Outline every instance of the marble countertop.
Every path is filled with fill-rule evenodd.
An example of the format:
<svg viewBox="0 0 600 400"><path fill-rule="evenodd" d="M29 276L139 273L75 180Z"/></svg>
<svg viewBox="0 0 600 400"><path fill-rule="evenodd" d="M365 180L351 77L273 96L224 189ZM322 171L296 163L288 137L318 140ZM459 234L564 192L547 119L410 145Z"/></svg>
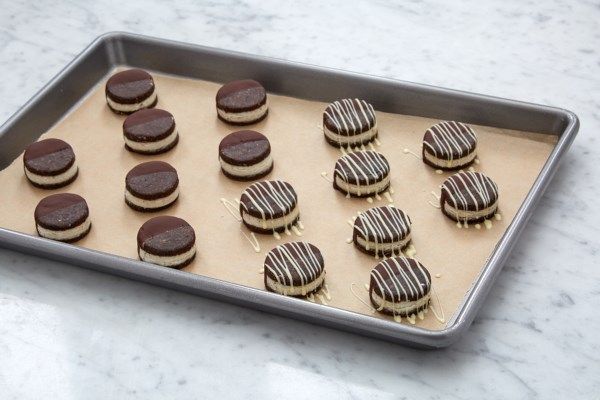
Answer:
<svg viewBox="0 0 600 400"><path fill-rule="evenodd" d="M273 0L256 1L164 2L95 2L83 6L77 2L2 2L0 17L0 120L6 120L95 37L107 31L122 30L280 58L563 107L575 111L582 120L581 131L476 320L464 338L446 350L424 352L310 325L0 249L0 395L1 399L248 398L458 398L592 398L600 393L600 268L600 215L596 209L600 163L600 27L600 5L593 1L482 1L459 5L439 0L393 1L328 2L306 1L286 7Z"/></svg>

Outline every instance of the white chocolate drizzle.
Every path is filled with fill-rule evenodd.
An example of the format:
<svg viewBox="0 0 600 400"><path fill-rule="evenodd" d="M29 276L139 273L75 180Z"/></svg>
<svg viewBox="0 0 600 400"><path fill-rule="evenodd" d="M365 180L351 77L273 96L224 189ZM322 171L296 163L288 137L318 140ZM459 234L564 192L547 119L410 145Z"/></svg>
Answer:
<svg viewBox="0 0 600 400"><path fill-rule="evenodd" d="M357 196L361 196L363 193L360 188L362 185L369 186L381 181L388 176L390 169L389 163L383 155L375 151L367 150L347 154L338 159L335 166L334 173L334 178L339 177L346 186L346 191L349 196L350 192L350 185L358 186Z"/></svg>
<svg viewBox="0 0 600 400"><path fill-rule="evenodd" d="M326 109L324 113L325 115L335 128L336 133L349 135L353 136L368 131L376 126L376 118L373 106L365 101L360 99L341 99L330 104Z"/></svg>
<svg viewBox="0 0 600 400"><path fill-rule="evenodd" d="M226 209L239 223L243 219L236 213L237 209L235 205L230 201L224 198L221 198L220 201ZM246 239L252 246L255 252L259 253L261 249L260 244L253 231L248 236L244 231L240 231ZM237 199L235 200L239 203Z"/></svg>
<svg viewBox="0 0 600 400"><path fill-rule="evenodd" d="M423 146L432 154L437 158L444 159L448 161L452 161L456 158L461 158L475 151L477 141L477 137L473 129L469 126L460 122L452 121L444 121L430 127L426 132L423 141Z"/></svg>
<svg viewBox="0 0 600 400"><path fill-rule="evenodd" d="M370 312L374 313L376 311L374 307L370 304L365 301L356 293L354 288L356 285L355 283L351 283L350 286L350 290L351 292L354 296L357 299L364 305L368 308ZM364 284L368 292L369 288L367 284Z"/></svg>
<svg viewBox="0 0 600 400"><path fill-rule="evenodd" d="M353 225L356 235L366 242L373 242L375 255L383 255L384 251L381 248L382 244L392 244L391 253L400 252L402 247L402 241L410 234L411 226L411 222L410 217L401 210L391 206L381 206L372 208L358 215ZM366 250L371 250L367 247Z"/></svg>
<svg viewBox="0 0 600 400"><path fill-rule="evenodd" d="M469 171L457 173L449 177L442 185L441 191L446 203L450 206L457 210L464 211L468 211L469 205L474 206L476 212L480 210L480 207L485 208L492 206L498 200L498 188L495 182L482 173ZM466 224L468 218L463 218L462 222L460 218L456 226L461 227L461 222Z"/></svg>
<svg viewBox="0 0 600 400"><path fill-rule="evenodd" d="M321 172L321 177L330 183L333 183L333 179L329 178L328 173L324 171L325 172Z"/></svg>
<svg viewBox="0 0 600 400"><path fill-rule="evenodd" d="M268 228L268 222L271 222L271 228L273 232L277 231L274 225L274 215L281 212L284 216L290 214L293 209L297 206L297 196L293 188L289 183L279 180L274 180L270 181L262 181L254 183L245 189L241 196L242 200L248 200L241 202L240 208L245 212L252 215L249 211L250 204L254 211L260 213L263 230ZM285 232L288 235L292 235L286 225Z"/></svg>
<svg viewBox="0 0 600 400"><path fill-rule="evenodd" d="M409 149L408 148L404 148L403 151L404 154L408 154L412 155L416 158L420 160L422 159L421 156L415 153Z"/></svg>

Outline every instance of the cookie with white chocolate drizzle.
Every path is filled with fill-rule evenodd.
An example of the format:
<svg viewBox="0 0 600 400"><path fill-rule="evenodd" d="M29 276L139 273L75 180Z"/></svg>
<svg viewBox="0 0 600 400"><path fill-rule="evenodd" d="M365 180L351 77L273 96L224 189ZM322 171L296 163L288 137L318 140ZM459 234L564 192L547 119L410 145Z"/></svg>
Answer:
<svg viewBox="0 0 600 400"><path fill-rule="evenodd" d="M453 170L462 168L471 164L476 159L477 137L475 131L469 126L460 122L452 121L444 121L430 127L425 133L423 138L422 159L424 163L437 169L448 170Z"/></svg>
<svg viewBox="0 0 600 400"><path fill-rule="evenodd" d="M390 184L390 166L386 158L381 154L374 151L369 150L365 151L359 151L347 154L338 159L334 168L333 185L335 189L345 194L349 197L368 197L373 195L382 193L388 189Z"/></svg>
<svg viewBox="0 0 600 400"><path fill-rule="evenodd" d="M427 309L431 298L431 277L429 272L421 263L414 259L405 257L393 257L382 261L375 266L371 272L370 276L369 295L371 302L378 311L395 316L405 317Z"/></svg>
<svg viewBox="0 0 600 400"><path fill-rule="evenodd" d="M306 242L290 242L278 246L271 250L267 255L264 264L264 283L267 290L288 296L305 296L309 294L317 292L323 284L325 277L324 260L322 254L316 246Z"/></svg>
<svg viewBox="0 0 600 400"><path fill-rule="evenodd" d="M408 246L411 240L411 222L410 217L401 210L392 206L373 207L372 208L358 215L354 223L353 232L353 241L356 248L365 253L379 257L384 256L402 255L401 251Z"/></svg>
<svg viewBox="0 0 600 400"><path fill-rule="evenodd" d="M338 147L345 147L368 144L376 139L378 131L374 109L372 105L361 99L341 99L330 104L323 113L323 130L326 141L333 146Z"/></svg>
<svg viewBox="0 0 600 400"><path fill-rule="evenodd" d="M266 234L285 231L290 228L299 220L298 197L292 185L284 181L278 180L256 182L245 189L240 198L240 213L243 223L251 230L258 233Z"/></svg>
<svg viewBox="0 0 600 400"><path fill-rule="evenodd" d="M494 216L497 211L499 194L497 185L492 179L481 173L468 171L469 172L459 172L449 177L442 185L441 189L440 204L442 212L451 219L460 223L474 223L481 222Z"/></svg>

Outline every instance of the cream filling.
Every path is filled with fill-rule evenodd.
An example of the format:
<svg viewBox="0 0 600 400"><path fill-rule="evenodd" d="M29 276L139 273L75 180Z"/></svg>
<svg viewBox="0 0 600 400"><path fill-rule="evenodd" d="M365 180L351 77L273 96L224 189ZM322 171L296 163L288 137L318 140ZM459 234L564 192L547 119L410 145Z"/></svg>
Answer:
<svg viewBox="0 0 600 400"><path fill-rule="evenodd" d="M497 200L493 205L483 209L476 211L471 211L459 210L450 205L448 202L444 202L444 210L448 213L454 216L459 220L470 220L484 217L489 215L493 213L497 208Z"/></svg>
<svg viewBox="0 0 600 400"><path fill-rule="evenodd" d="M476 151L463 157L450 160L442 159L435 156L431 154L424 150L424 158L436 166L443 168L456 168L467 164L474 160L477 155Z"/></svg>
<svg viewBox="0 0 600 400"><path fill-rule="evenodd" d="M376 304L378 309L382 309L381 308L383 304L383 309L391 311L394 315L401 314L409 314L413 312L419 308L425 306L429 302L431 294L429 292L423 297L415 301L410 301L394 302L385 300L376 293L374 291L372 294L372 298Z"/></svg>
<svg viewBox="0 0 600 400"><path fill-rule="evenodd" d="M326 137L337 143L344 145L351 145L361 143L365 141L370 140L376 136L378 132L377 124L375 125L369 130L359 134L352 136L348 136L340 135L330 130L324 125L323 127L323 131Z"/></svg>
<svg viewBox="0 0 600 400"><path fill-rule="evenodd" d="M140 198L134 195L126 189L125 192L125 199L130 203L141 208L148 209L154 209L166 206L174 202L177 198L179 194L179 188L177 187L174 192L165 197L160 198L151 200L145 199Z"/></svg>
<svg viewBox="0 0 600 400"><path fill-rule="evenodd" d="M242 212L242 219L248 224L257 228L266 229L271 229L275 230L289 225L298 217L299 213L299 209L297 206L287 214L281 217L272 219L263 219L252 216L245 212Z"/></svg>
<svg viewBox="0 0 600 400"><path fill-rule="evenodd" d="M84 222L77 226L69 229L63 230L54 230L45 228L36 223L36 225L39 235L45 238L60 241L64 241L71 240L80 236L90 228L91 222L89 215L84 221Z"/></svg>
<svg viewBox="0 0 600 400"><path fill-rule="evenodd" d="M226 172L234 176L241 177L248 177L257 175L261 174L270 169L273 163L272 157L270 153L265 159L253 165L247 166L239 166L230 164L220 158L219 159L222 169Z"/></svg>
<svg viewBox="0 0 600 400"><path fill-rule="evenodd" d="M57 175L49 176L39 175L32 172L25 168L25 174L28 179L33 182L39 185L46 186L55 185L60 184L66 182L71 179L77 174L78 168L77 164L75 161L72 166L64 172Z"/></svg>
<svg viewBox="0 0 600 400"><path fill-rule="evenodd" d="M285 295L294 296L304 296L309 293L321 286L325 278L325 271L323 271L316 279L304 285L300 286L290 286L282 284L274 280L267 276L266 279L266 286L275 292Z"/></svg>
<svg viewBox="0 0 600 400"><path fill-rule="evenodd" d="M124 104L116 102L107 96L106 99L111 108L117 111L124 112L133 112L141 109L146 108L153 104L157 97L156 89L148 98L138 103L128 104Z"/></svg>
<svg viewBox="0 0 600 400"><path fill-rule="evenodd" d="M395 251L396 249L400 249L404 248L411 239L411 234L409 233L405 238L399 241L394 242L390 243L382 243L366 240L362 236L357 236L357 240L358 244L367 250L373 250L379 252Z"/></svg>
<svg viewBox="0 0 600 400"><path fill-rule="evenodd" d="M173 143L177 139L178 135L177 129L174 129L172 133L165 138L157 141L151 142L141 142L133 141L124 136L124 140L127 146L134 150L145 152L154 152L162 149L167 147Z"/></svg>
<svg viewBox="0 0 600 400"><path fill-rule="evenodd" d="M241 112L228 112L217 108L217 111L220 116L227 121L235 123L246 123L251 122L257 120L263 116L267 112L268 108L268 103L266 102L265 104L254 110Z"/></svg>
<svg viewBox="0 0 600 400"><path fill-rule="evenodd" d="M195 244L191 249L181 254L176 255L172 256L161 256L152 254L147 252L140 248L139 251L139 256L143 261L159 265L166 267L172 267L180 265L191 259L195 255L196 251Z"/></svg>
<svg viewBox="0 0 600 400"><path fill-rule="evenodd" d="M386 189L389 185L390 179L389 175L385 177L382 181L373 184L367 185L359 185L349 184L344 181L339 175L336 175L335 178L336 185L343 190L359 196L380 193Z"/></svg>

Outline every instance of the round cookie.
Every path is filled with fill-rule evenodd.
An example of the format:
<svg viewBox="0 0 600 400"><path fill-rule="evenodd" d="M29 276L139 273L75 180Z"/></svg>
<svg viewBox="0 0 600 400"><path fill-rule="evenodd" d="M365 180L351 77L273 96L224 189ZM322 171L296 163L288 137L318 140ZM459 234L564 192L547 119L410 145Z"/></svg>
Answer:
<svg viewBox="0 0 600 400"><path fill-rule="evenodd" d="M179 137L175 122L173 115L166 111L161 109L143 109L133 113L126 118L123 124L123 135L125 143L125 147L130 151L142 154L159 154L167 151L174 147L178 142Z"/></svg>
<svg viewBox="0 0 600 400"><path fill-rule="evenodd" d="M129 114L141 109L154 107L157 103L157 95L153 78L150 74L143 70L139 69L130 69L116 73L109 78L106 84L105 91L107 104L112 111L118 114Z"/></svg>
<svg viewBox="0 0 600 400"><path fill-rule="evenodd" d="M78 168L72 147L67 143L59 139L49 138L33 143L27 147L23 155L24 171L27 178L34 186L45 189L52 189L66 186L75 180L78 174Z"/></svg>
<svg viewBox="0 0 600 400"><path fill-rule="evenodd" d="M256 182L245 189L240 198L240 213L243 223L252 231L265 234L286 231L299 220L299 209L297 206L298 200L296 192L290 184L284 181L278 180Z"/></svg>
<svg viewBox="0 0 600 400"><path fill-rule="evenodd" d="M452 121L444 121L430 127L426 132L423 139L422 158L424 163L437 169L448 170L460 169L471 164L475 160L477 153L477 136L473 129L469 126L460 122Z"/></svg>
<svg viewBox="0 0 600 400"><path fill-rule="evenodd" d="M307 242L290 242L278 246L271 250L267 255L264 264L264 282L266 290L288 296L304 296L318 291L323 284L325 277L324 260L321 253L317 247Z"/></svg>
<svg viewBox="0 0 600 400"><path fill-rule="evenodd" d="M441 210L446 216L455 221L465 223L477 223L492 217L496 213L498 206L498 188L496 184L492 179L481 173L480 172L460 172L453 175L446 179L442 185L441 191L440 202Z"/></svg>
<svg viewBox="0 0 600 400"><path fill-rule="evenodd" d="M160 161L151 161L137 165L129 171L126 177L125 202L133 209L139 211L157 211L168 207L178 199L179 193L179 181L177 171L170 164Z"/></svg>
<svg viewBox="0 0 600 400"><path fill-rule="evenodd" d="M323 117L323 130L326 141L333 146L338 147L345 147L363 145L372 142L378 136L378 131L375 112L373 106L365 101L360 99L343 99L334 102L329 105L324 112Z"/></svg>
<svg viewBox="0 0 600 400"><path fill-rule="evenodd" d="M237 180L254 180L265 176L271 172L273 167L273 160L271 156L271 149L269 141L265 136L258 132L250 130L244 130L231 133L224 138L219 145L219 159L222 171L227 177Z"/></svg>
<svg viewBox="0 0 600 400"><path fill-rule="evenodd" d="M396 316L409 316L425 309L429 306L431 295L431 277L429 272L421 263L414 259L405 257L393 257L384 260L377 264L370 273L370 280L369 295L371 302L377 311Z"/></svg>
<svg viewBox="0 0 600 400"><path fill-rule="evenodd" d="M238 80L223 85L216 94L216 106L219 119L225 122L236 125L245 125L254 123L260 121L266 117L268 113L267 95L265 89L259 82L252 80Z"/></svg>
<svg viewBox="0 0 600 400"><path fill-rule="evenodd" d="M387 206L375 207L359 214L354 223L353 232L353 241L356 248L363 252L377 257L384 256L392 256L396 254L401 255L401 251L408 246L411 240L411 221L409 216L399 209L389 205Z"/></svg>
<svg viewBox="0 0 600 400"><path fill-rule="evenodd" d="M369 150L365 151L359 151L347 154L338 159L334 168L333 187L337 190L347 195L347 197L367 197L384 192L389 188L390 182L389 176L390 168L388 161L383 155L374 151Z"/></svg>
<svg viewBox="0 0 600 400"><path fill-rule="evenodd" d="M158 216L146 221L140 228L137 235L138 255L141 260L166 267L175 268L181 268L192 262L196 255L195 236L194 229L183 219L171 216Z"/></svg>
<svg viewBox="0 0 600 400"><path fill-rule="evenodd" d="M65 242L74 242L82 238L87 235L91 228L91 223L88 206L85 200L79 195L68 193L60 193L48 196L42 199L35 208L34 217L38 234L42 237L49 239Z"/></svg>

